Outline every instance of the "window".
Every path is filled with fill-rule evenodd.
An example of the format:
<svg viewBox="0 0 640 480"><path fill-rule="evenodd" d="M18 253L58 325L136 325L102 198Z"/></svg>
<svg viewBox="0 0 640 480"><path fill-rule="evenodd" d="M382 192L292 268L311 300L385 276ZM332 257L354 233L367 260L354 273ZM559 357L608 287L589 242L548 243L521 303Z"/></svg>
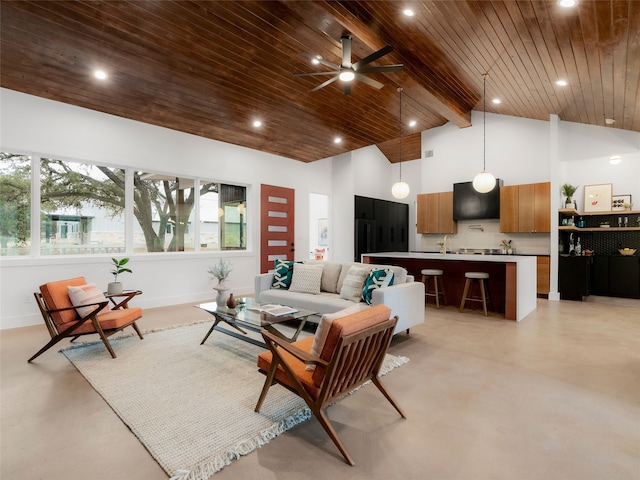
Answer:
<svg viewBox="0 0 640 480"><path fill-rule="evenodd" d="M121 254L127 252L163 252L245 250L247 245L246 200L246 187L230 185L193 178L121 169L82 162L44 158L33 159L23 154L0 153L0 256L28 255L32 253L32 238L37 239L34 248L41 255ZM31 196L33 176L40 185L39 204L34 205ZM31 217L38 218L34 225L35 231L31 231ZM125 205L126 198L133 198L133 205Z"/></svg>
<svg viewBox="0 0 640 480"><path fill-rule="evenodd" d="M198 240L200 251L215 251L225 249L246 249L246 187L235 186L203 181L199 183L199 190L196 195L196 178L173 177L160 174L137 172L135 176L135 215L138 223L134 236L134 252L194 251L196 238L195 219L195 204L199 201L199 236Z"/></svg>
<svg viewBox="0 0 640 480"><path fill-rule="evenodd" d="M200 209L200 247L202 251L221 250L246 250L246 187L229 185L217 183L206 183L201 186Z"/></svg>
<svg viewBox="0 0 640 480"><path fill-rule="evenodd" d="M31 233L30 222L31 216L30 212L31 208L31 157L24 155L0 152L0 256L30 255Z"/></svg>
<svg viewBox="0 0 640 480"><path fill-rule="evenodd" d="M40 158L40 184L41 200L40 223L40 255L58 255L104 253L119 253L125 251L124 207L125 189L124 170L96 165L45 158Z"/></svg>

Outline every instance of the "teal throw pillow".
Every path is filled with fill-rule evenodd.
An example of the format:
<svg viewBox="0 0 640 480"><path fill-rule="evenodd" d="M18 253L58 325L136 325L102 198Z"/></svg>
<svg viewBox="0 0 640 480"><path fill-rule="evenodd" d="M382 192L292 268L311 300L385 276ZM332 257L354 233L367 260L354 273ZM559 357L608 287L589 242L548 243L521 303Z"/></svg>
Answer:
<svg viewBox="0 0 640 480"><path fill-rule="evenodd" d="M275 259L275 271L274 276L271 287L273 289L289 289L292 280L293 270L294 261L286 261L279 259Z"/></svg>
<svg viewBox="0 0 640 480"><path fill-rule="evenodd" d="M393 285L394 279L394 272L390 269L374 268L369 272L362 291L362 300L371 306L373 290Z"/></svg>

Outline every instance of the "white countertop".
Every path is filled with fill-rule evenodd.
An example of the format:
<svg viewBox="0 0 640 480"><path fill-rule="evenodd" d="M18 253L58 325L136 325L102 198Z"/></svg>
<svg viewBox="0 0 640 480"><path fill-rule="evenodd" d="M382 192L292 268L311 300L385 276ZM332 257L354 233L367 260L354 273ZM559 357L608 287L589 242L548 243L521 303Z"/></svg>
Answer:
<svg viewBox="0 0 640 480"><path fill-rule="evenodd" d="M408 252L380 252L376 253L369 253L361 255L374 258L379 257L418 259L444 260L459 261L471 261L501 263L527 263L532 262L534 265L536 261L536 256L502 255L496 255L466 254L446 253L448 254L432 253Z"/></svg>

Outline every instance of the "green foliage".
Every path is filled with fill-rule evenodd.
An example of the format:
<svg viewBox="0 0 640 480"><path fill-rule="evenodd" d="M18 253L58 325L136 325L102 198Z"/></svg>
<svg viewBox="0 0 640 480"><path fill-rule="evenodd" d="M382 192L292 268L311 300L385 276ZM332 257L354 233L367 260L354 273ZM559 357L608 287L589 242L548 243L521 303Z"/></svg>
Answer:
<svg viewBox="0 0 640 480"><path fill-rule="evenodd" d="M567 201L569 204L572 200L572 198L578 187L576 185L575 187L570 184L566 183L562 186L562 193L567 197Z"/></svg>
<svg viewBox="0 0 640 480"><path fill-rule="evenodd" d="M129 258L123 258L119 260L115 258L112 258L113 270L112 268L111 272L114 276L114 282L118 282L118 275L122 273L132 273L131 269L124 267L129 261Z"/></svg>

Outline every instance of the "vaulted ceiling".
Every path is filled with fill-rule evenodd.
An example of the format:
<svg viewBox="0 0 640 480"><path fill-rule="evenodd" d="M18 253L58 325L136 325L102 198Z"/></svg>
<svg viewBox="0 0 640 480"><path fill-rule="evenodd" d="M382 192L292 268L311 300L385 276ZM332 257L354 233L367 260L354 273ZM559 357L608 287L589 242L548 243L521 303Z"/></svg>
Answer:
<svg viewBox="0 0 640 480"><path fill-rule="evenodd" d="M308 162L376 144L391 162L420 157L420 132L451 122L461 128L471 125L470 110L483 110L483 73L488 72L486 111L546 121L552 113L567 121L640 131L640 0L580 0L575 8L561 8L555 0L313 1L309 0L249 1L17 1L1 0L0 83L1 87ZM302 51L338 65L341 61L340 37L351 35L354 62L389 44L395 50L370 65L404 64L403 71L367 75L385 85L380 90L356 81L349 96L343 94L340 80L314 92L310 90L330 77L292 75L296 73L328 70L326 66L312 66ZM97 67L106 71L109 77L101 82L92 76ZM398 86L403 86L401 127ZM402 14L406 6L415 9L413 18ZM259 129L251 124L256 118L264 122ZM555 84L560 78L568 82L564 88ZM500 98L501 104L490 103L492 98Z"/></svg>

